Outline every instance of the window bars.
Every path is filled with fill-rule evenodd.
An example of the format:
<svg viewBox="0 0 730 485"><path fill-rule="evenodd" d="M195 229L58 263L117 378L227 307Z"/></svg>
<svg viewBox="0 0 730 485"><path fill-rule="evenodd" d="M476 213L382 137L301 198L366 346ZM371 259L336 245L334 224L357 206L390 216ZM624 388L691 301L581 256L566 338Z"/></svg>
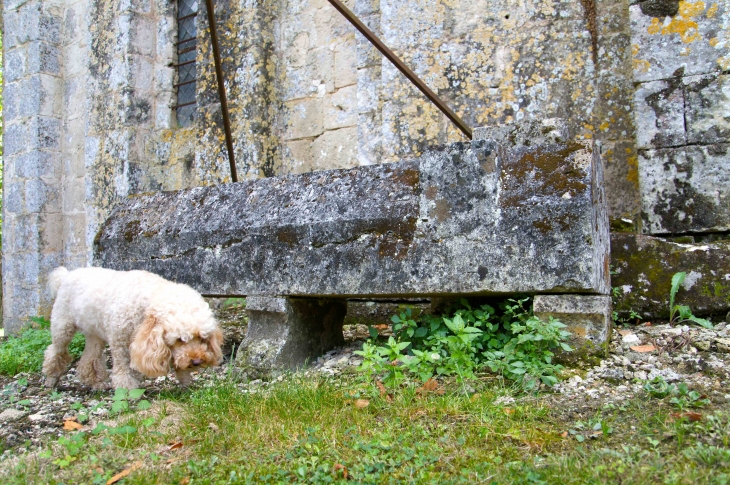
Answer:
<svg viewBox="0 0 730 485"><path fill-rule="evenodd" d="M177 82L174 86L177 90L177 103L175 107L179 126L184 127L189 126L195 118L196 108L196 89L197 73L196 64L197 42L197 28L196 19L198 12L198 0L178 0L178 22L177 63L173 65L177 70Z"/></svg>

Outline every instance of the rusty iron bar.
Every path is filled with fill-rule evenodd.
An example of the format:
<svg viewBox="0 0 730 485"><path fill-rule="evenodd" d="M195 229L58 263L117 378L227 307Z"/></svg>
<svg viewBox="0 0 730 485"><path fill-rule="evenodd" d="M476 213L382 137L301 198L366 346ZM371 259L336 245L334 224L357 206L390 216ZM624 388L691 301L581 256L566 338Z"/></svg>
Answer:
<svg viewBox="0 0 730 485"><path fill-rule="evenodd" d="M357 16L338 0L328 0L332 5L359 31L389 60L435 105L470 139L472 139L472 129L452 110L407 66L366 26L357 18Z"/></svg>
<svg viewBox="0 0 730 485"><path fill-rule="evenodd" d="M209 26L214 59L218 88L218 92L221 105L225 135L226 144L230 166L232 182L237 182L238 180L234 156L230 121L227 102L221 62L219 45L214 14L213 0L206 0L207 14Z"/></svg>

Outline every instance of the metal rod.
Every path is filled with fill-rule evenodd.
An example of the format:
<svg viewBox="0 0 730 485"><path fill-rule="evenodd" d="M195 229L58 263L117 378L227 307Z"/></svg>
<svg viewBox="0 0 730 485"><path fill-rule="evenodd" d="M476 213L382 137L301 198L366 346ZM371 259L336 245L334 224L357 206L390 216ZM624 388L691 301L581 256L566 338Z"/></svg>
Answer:
<svg viewBox="0 0 730 485"><path fill-rule="evenodd" d="M234 156L230 122L221 62L218 38L215 24L213 0L206 0L207 14L211 38L218 88L218 92L221 105L224 127L226 143L231 173L232 182L237 182L238 180Z"/></svg>
<svg viewBox="0 0 730 485"><path fill-rule="evenodd" d="M197 37L191 37L186 39L180 40L179 41L174 44L179 46L184 43L197 40Z"/></svg>
<svg viewBox="0 0 730 485"><path fill-rule="evenodd" d="M332 5L359 31L389 60L433 103L470 139L472 139L472 131L470 127L439 98L413 71L409 68L366 26L344 5L338 0L328 0Z"/></svg>
<svg viewBox="0 0 730 485"><path fill-rule="evenodd" d="M185 82L179 83L174 84L173 87L178 87L194 83L197 81L197 78L190 80Z"/></svg>
<svg viewBox="0 0 730 485"><path fill-rule="evenodd" d="M176 64L172 64L172 67L180 67L186 65L191 64L196 62L196 59Z"/></svg>

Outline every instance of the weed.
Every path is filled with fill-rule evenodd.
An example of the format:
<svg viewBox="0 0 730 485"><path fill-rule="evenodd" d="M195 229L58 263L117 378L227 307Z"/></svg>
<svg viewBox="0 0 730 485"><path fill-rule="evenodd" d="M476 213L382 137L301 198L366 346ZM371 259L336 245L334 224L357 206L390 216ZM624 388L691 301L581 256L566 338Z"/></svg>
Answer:
<svg viewBox="0 0 730 485"><path fill-rule="evenodd" d="M668 384L660 375L645 383L643 389L653 397L662 399L668 396L672 396L669 402L681 411L687 408L698 408L703 407L709 404L709 400L703 395L696 391L689 389L687 383L680 383L676 385Z"/></svg>
<svg viewBox="0 0 730 485"><path fill-rule="evenodd" d="M4 342L0 343L0 374L15 375L21 372L39 372L42 366L44 351L51 342L50 329L50 324L45 318L33 317L28 327L17 336L9 336ZM82 334L76 334L69 347L69 351L76 359L80 356L84 347L85 340Z"/></svg>
<svg viewBox="0 0 730 485"><path fill-rule="evenodd" d="M530 298L506 300L499 305L499 311L487 304L474 309L464 298L456 309L442 316L424 315L415 320L409 308L392 317L394 334L385 344L379 346L372 342L364 344L363 350L355 352L364 358L360 370L366 372L368 377L379 376L387 385L402 383L407 375L415 376L424 381L436 375L442 376L455 375L461 381L475 377L476 372L488 369L518 383L525 389L536 389L541 382L550 386L557 382L557 374L563 367L552 362L555 349L572 350L565 342L570 335L562 323L552 318L546 323L535 317L525 306Z"/></svg>
<svg viewBox="0 0 730 485"><path fill-rule="evenodd" d="M669 304L670 312L669 323L677 323L692 322L709 329L713 329L713 324L708 320L694 316L689 306L683 305L675 304L675 297L680 287L686 276L686 272L677 272L672 278L670 293L670 300Z"/></svg>

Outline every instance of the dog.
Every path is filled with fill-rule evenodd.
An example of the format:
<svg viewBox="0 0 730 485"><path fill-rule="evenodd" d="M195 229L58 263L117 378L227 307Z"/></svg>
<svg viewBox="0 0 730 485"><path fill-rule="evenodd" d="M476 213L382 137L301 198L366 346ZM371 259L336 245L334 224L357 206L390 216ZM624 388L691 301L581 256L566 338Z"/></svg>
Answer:
<svg viewBox="0 0 730 485"><path fill-rule="evenodd" d="M187 285L174 283L150 272L137 270L123 272L95 267L80 268L72 271L60 266L49 274L49 291L55 300L51 314L51 330L52 342L45 352L43 368L47 386L56 387L59 379L66 371L72 360L68 346L77 330L86 336L85 348L77 366L77 374L82 383L97 389L108 389L108 373L103 354L104 347L109 344L112 361L111 384L113 388L133 389L140 386L140 374L149 377L164 376L173 368L181 384L186 387L191 381L191 372L199 368L218 365L222 358L221 347L223 335L208 305L199 293Z"/></svg>

